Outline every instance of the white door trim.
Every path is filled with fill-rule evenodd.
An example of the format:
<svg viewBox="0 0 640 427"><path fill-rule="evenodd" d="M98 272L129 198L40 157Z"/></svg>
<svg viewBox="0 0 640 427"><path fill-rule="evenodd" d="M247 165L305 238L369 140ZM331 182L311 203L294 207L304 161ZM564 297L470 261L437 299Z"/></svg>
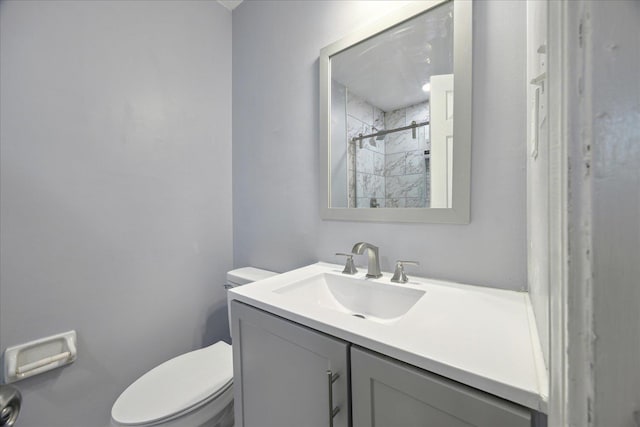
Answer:
<svg viewBox="0 0 640 427"><path fill-rule="evenodd" d="M594 352L591 244L591 178L589 173L591 136L590 127L592 123L590 71L593 60L590 56L589 19L585 11L586 1L556 0L548 2L549 88L550 162L549 172L550 278L550 385L548 425L552 427L569 426L593 427L594 378L593 371Z"/></svg>

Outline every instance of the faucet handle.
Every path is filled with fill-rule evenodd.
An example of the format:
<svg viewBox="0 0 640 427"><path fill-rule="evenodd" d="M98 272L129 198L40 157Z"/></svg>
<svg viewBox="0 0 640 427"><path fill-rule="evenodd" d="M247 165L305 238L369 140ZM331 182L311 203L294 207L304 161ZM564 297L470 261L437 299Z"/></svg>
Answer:
<svg viewBox="0 0 640 427"><path fill-rule="evenodd" d="M352 275L358 272L357 271L353 259L353 254L347 253L336 253L336 255L342 256L346 256L346 261L344 270L342 272L343 274L347 274Z"/></svg>
<svg viewBox="0 0 640 427"><path fill-rule="evenodd" d="M399 283L407 283L409 279L404 270L404 265L415 265L417 266L421 264L417 261L411 261L397 260L396 265L393 277L391 279L392 282Z"/></svg>

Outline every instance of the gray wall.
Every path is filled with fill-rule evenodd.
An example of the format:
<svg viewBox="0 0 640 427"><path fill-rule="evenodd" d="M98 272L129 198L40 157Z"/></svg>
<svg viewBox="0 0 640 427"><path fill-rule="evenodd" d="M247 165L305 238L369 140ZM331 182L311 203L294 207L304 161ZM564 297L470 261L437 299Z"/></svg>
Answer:
<svg viewBox="0 0 640 427"><path fill-rule="evenodd" d="M0 265L0 349L72 328L79 333L78 360L72 365L16 384L25 396L19 427L100 427L108 424L111 405L120 392L142 373L166 359L227 336L225 293L221 286L232 263L231 152L231 13L215 2L3 1L0 5L1 250Z"/></svg>
<svg viewBox="0 0 640 427"><path fill-rule="evenodd" d="M467 225L420 225L324 221L319 218L318 146L318 57L320 49L352 31L356 27L398 5L393 2L311 1L242 2L233 13L233 134L234 265L252 265L282 271L321 260L341 262L333 253L350 250L355 242L364 240L381 246L382 268L391 270L395 259L417 259L422 265L413 271L426 276L510 289L526 289L525 151L526 131L525 77L526 19L524 2L474 2L474 86L471 223ZM366 262L362 257L356 261L361 265Z"/></svg>

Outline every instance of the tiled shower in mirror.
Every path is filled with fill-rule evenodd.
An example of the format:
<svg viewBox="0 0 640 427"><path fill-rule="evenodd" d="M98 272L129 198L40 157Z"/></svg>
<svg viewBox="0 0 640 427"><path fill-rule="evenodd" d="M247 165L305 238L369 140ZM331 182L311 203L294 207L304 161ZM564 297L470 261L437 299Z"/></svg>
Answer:
<svg viewBox="0 0 640 427"><path fill-rule="evenodd" d="M429 174L429 101L386 112L371 104L336 81L333 81L333 96L345 97L336 103L344 107L344 126L339 127L345 131L344 139L348 149L346 153L348 207L368 208L385 207L408 207L425 208L430 206ZM411 127L412 123L417 126L404 130L394 131L399 128ZM383 135L375 135L382 131L393 131Z"/></svg>

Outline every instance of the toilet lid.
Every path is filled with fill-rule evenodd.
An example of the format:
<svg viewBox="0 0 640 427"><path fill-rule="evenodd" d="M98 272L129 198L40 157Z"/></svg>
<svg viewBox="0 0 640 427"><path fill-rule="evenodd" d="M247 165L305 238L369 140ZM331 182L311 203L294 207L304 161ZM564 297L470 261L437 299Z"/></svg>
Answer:
<svg viewBox="0 0 640 427"><path fill-rule="evenodd" d="M216 394L225 390L231 384L233 376L232 349L230 345L222 341L205 348L187 353L165 362L146 373L127 388L116 401L112 409L112 417L117 423L132 425L156 422L173 416L195 406Z"/></svg>

